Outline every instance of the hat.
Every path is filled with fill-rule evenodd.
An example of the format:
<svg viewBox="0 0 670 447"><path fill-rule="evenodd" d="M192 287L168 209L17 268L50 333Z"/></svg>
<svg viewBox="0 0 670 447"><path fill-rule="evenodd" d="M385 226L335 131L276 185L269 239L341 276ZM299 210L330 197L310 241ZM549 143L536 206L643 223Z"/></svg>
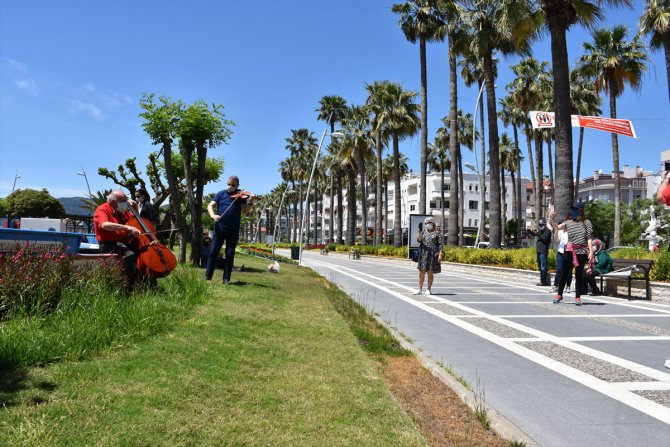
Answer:
<svg viewBox="0 0 670 447"><path fill-rule="evenodd" d="M584 203L580 201L579 202L575 202L571 207L573 209L581 209L585 207Z"/></svg>
<svg viewBox="0 0 670 447"><path fill-rule="evenodd" d="M546 225L546 220L544 219L540 219L538 223L539 226L541 227L545 227Z"/></svg>

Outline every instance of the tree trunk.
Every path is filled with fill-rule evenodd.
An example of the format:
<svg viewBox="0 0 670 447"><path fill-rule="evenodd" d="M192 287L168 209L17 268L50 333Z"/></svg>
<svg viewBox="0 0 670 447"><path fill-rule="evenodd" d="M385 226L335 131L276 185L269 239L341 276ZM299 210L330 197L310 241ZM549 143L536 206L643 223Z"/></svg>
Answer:
<svg viewBox="0 0 670 447"><path fill-rule="evenodd" d="M422 214L426 214L427 166L427 140L428 136L427 121L427 85L426 62L426 42L425 37L420 36L420 51L421 73L421 125L420 158L420 192L418 213Z"/></svg>
<svg viewBox="0 0 670 447"><path fill-rule="evenodd" d="M374 242L377 246L382 243L382 164L382 154L383 148L381 138L381 132L380 130L375 133L376 155L376 182L375 205L375 228L374 232L375 236Z"/></svg>
<svg viewBox="0 0 670 447"><path fill-rule="evenodd" d="M536 189L536 185L535 168L532 145L532 141L534 133L530 125L527 121L525 124L525 131L527 147L528 156L530 173L531 177L531 184L533 185L533 189ZM534 192L534 196L536 195Z"/></svg>
<svg viewBox="0 0 670 447"><path fill-rule="evenodd" d="M384 234L384 244L388 246L388 231L389 233L388 224L388 180L384 180L384 214L383 218Z"/></svg>
<svg viewBox="0 0 670 447"><path fill-rule="evenodd" d="M514 169L511 169L510 172L512 187L512 215L514 220L516 220L518 206L517 195L517 191L515 179L515 174ZM518 244L517 236L515 230L514 238L516 243ZM517 228L519 223L517 219Z"/></svg>
<svg viewBox="0 0 670 447"><path fill-rule="evenodd" d="M299 202L300 212L299 216L300 221L297 226L300 230L304 229L306 223L304 220L304 209L305 201L309 198L303 197L303 182L301 179L299 182L299 196L300 204ZM304 242L304 234L298 234L298 239L297 243Z"/></svg>
<svg viewBox="0 0 670 447"><path fill-rule="evenodd" d="M196 143L197 158L197 167L195 187L195 201L194 208L191 212L192 216L192 228L191 261L194 266L198 267L200 263L200 254L201 250L203 233L202 221L203 198L205 179L206 175L205 164L207 156L207 146L202 142Z"/></svg>
<svg viewBox="0 0 670 447"><path fill-rule="evenodd" d="M582 153L584 132L584 128L580 127L579 143L578 148L578 158L577 162L575 179L574 184L574 195L573 202L578 202L579 188L580 176Z"/></svg>
<svg viewBox="0 0 670 447"><path fill-rule="evenodd" d="M450 105L450 137L449 144L451 161L450 180L450 205L448 221L448 230L447 244L450 246L455 246L459 244L459 217L460 213L459 198L459 188L458 163L460 159L460 146L458 140L457 115L457 70L456 55L454 49L455 41L451 32L449 38L449 83ZM442 207L444 210L444 198L442 195ZM442 194L444 194L444 184L442 187Z"/></svg>
<svg viewBox="0 0 670 447"><path fill-rule="evenodd" d="M334 232L335 208L335 173L331 169L330 184L330 209L329 232L329 239L331 243L336 243Z"/></svg>
<svg viewBox="0 0 670 447"><path fill-rule="evenodd" d="M666 71L666 75L668 86L668 93L670 99L670 33L666 32L663 37L663 43L665 55Z"/></svg>
<svg viewBox="0 0 670 447"><path fill-rule="evenodd" d="M346 244L351 246L355 243L356 233L356 173L353 167L347 168L348 174L349 187L347 193L347 219Z"/></svg>
<svg viewBox="0 0 670 447"><path fill-rule="evenodd" d="M536 181L534 186L535 188L535 210L536 218L535 216L536 225L543 215L543 208L542 204L543 200L543 161L542 138L540 130L535 130L534 134L535 136L535 145L536 167L536 176L535 174Z"/></svg>
<svg viewBox="0 0 670 447"><path fill-rule="evenodd" d="M344 244L343 221L343 184L341 172L338 172L337 179L337 213L338 227L337 244Z"/></svg>
<svg viewBox="0 0 670 447"><path fill-rule="evenodd" d="M552 186L557 193L554 199L557 215L563 217L570 211L573 201L574 191L571 112L570 91L568 53L566 41L566 32L568 25L560 15L555 16L552 14L547 21L550 29L552 62L554 81L555 135L556 142L555 147L555 186L552 181Z"/></svg>
<svg viewBox="0 0 670 447"><path fill-rule="evenodd" d="M440 181L441 189L441 219L442 235L442 239L445 240L445 234L447 226L445 220L445 207L444 209L445 202L444 185L445 187L444 176L444 167L442 162L441 165L441 183ZM450 226L449 233L457 233L457 228ZM450 177L454 177L453 176L450 171ZM450 222L451 220L451 212L450 214Z"/></svg>
<svg viewBox="0 0 670 447"><path fill-rule="evenodd" d="M394 176L394 246L398 247L402 246L402 234L401 219L402 215L401 204L400 166L399 165L400 154L399 149L399 138L398 133L394 131L393 134L393 154Z"/></svg>
<svg viewBox="0 0 670 447"><path fill-rule="evenodd" d="M357 152L360 188L361 192L362 216L362 224L361 237L362 235L361 245L367 245L367 192L365 176L365 171L364 148L357 148Z"/></svg>
<svg viewBox="0 0 670 447"><path fill-rule="evenodd" d="M171 149L172 139L166 138L162 140L166 175L168 182L168 186L170 193L170 207L172 211L180 237L179 262L183 263L186 262L186 241L188 238L188 229L183 215L181 211L181 198L179 192L176 176L172 162L172 154Z"/></svg>
<svg viewBox="0 0 670 447"><path fill-rule="evenodd" d="M463 168L462 153L459 152L458 164L459 188L458 192L459 202L459 222L458 226L459 230L459 234L458 245L463 247L464 243L464 215L465 211L464 204L464 191L463 172Z"/></svg>
<svg viewBox="0 0 670 447"><path fill-rule="evenodd" d="M489 215L490 224L489 243L489 248L496 248L500 247L500 238L502 222L501 203L500 177L499 168L500 164L498 126L497 123L496 102L493 71L492 50L488 48L484 53L483 61L487 96L487 108L489 139L489 165L490 169L489 178L489 200L490 204Z"/></svg>
<svg viewBox="0 0 670 447"><path fill-rule="evenodd" d="M515 218L517 221L517 229L515 237L516 244L520 245L522 228L522 205L523 201L521 196L522 192L521 169L521 154L518 142L518 130L517 126L513 124L513 128L515 143L515 149L516 153L515 157L516 161L516 191L515 195L517 203Z"/></svg>
<svg viewBox="0 0 670 447"><path fill-rule="evenodd" d="M547 146L548 163L550 182L550 190L549 192L552 205L554 202L554 174L552 158L552 144L551 131L548 131Z"/></svg>
<svg viewBox="0 0 670 447"><path fill-rule="evenodd" d="M481 162L479 180L480 198L481 202L480 207L480 214L478 230L481 229L481 234L479 234L479 239L481 242L484 238L485 230L486 210L485 206L486 200L485 178L486 174L486 137L485 139L486 132L485 123L484 104L485 100L483 97L480 104L480 123L481 145ZM483 82L479 81L478 84L479 91L481 91ZM473 137L473 146L475 146L475 141Z"/></svg>
<svg viewBox="0 0 670 447"><path fill-rule="evenodd" d="M502 219L501 232L500 236L501 238L501 242L505 240L505 233L507 218L506 211L507 207L506 198L506 190L504 169L502 166L500 170L501 186L501 215Z"/></svg>
<svg viewBox="0 0 670 447"><path fill-rule="evenodd" d="M615 190L614 199L615 206L614 233L614 237L613 246L617 246L621 245L621 183L619 165L618 134L611 132L613 163L613 174ZM610 77L609 82L610 104L610 112L611 118L616 119L617 115L616 104L616 98L614 94L617 91L614 82L613 77Z"/></svg>

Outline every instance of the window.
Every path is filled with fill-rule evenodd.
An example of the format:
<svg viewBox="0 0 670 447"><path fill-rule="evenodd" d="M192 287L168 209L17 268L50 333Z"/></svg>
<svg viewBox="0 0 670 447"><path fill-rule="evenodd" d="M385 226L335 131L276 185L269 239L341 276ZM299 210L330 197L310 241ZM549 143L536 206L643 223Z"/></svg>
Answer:
<svg viewBox="0 0 670 447"><path fill-rule="evenodd" d="M450 184L448 183L444 185L444 190L446 191L450 191Z"/></svg>
<svg viewBox="0 0 670 447"><path fill-rule="evenodd" d="M436 209L437 208L437 204L436 201L430 201L429 203L429 207L432 209Z"/></svg>
<svg viewBox="0 0 670 447"><path fill-rule="evenodd" d="M472 226L472 219L468 219L468 226Z"/></svg>
<svg viewBox="0 0 670 447"><path fill-rule="evenodd" d="M472 191L473 189L473 185L471 184L469 184L469 191Z"/></svg>
<svg viewBox="0 0 670 447"><path fill-rule="evenodd" d="M469 201L469 209L472 210L477 210L478 208L478 202L476 201Z"/></svg>
<svg viewBox="0 0 670 447"><path fill-rule="evenodd" d="M415 211L415 205L410 205L410 211Z"/></svg>
<svg viewBox="0 0 670 447"><path fill-rule="evenodd" d="M478 192L479 190L479 185L475 185L475 189L474 187L475 192Z"/></svg>
<svg viewBox="0 0 670 447"><path fill-rule="evenodd" d="M475 219L474 222L474 226L477 227L478 225L478 219Z"/></svg>
<svg viewBox="0 0 670 447"><path fill-rule="evenodd" d="M449 209L450 205L450 202L449 201L445 201L445 205L444 207L445 209Z"/></svg>
<svg viewBox="0 0 670 447"><path fill-rule="evenodd" d="M490 202L485 202L485 210L487 210L487 212L490 208Z"/></svg>

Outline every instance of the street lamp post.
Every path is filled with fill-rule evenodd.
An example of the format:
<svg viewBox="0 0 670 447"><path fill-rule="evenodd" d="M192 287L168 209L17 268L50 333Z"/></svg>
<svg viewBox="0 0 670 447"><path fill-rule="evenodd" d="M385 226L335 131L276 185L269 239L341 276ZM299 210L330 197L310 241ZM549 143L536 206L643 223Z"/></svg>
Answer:
<svg viewBox="0 0 670 447"><path fill-rule="evenodd" d="M481 207L480 218L475 244L475 248L478 248L479 241L484 229L485 211L485 192L484 177L479 167L476 145L476 121L477 113L483 90L487 82L483 82L480 88L475 106L473 121L473 150L475 158L476 167L475 172L477 172L479 178ZM485 160L482 160L482 167L485 167ZM485 138L483 134L481 138Z"/></svg>
<svg viewBox="0 0 670 447"><path fill-rule="evenodd" d="M280 218L284 199L286 194L291 193L291 194L296 192L293 190L289 190L289 186L287 186L281 198L273 233L272 254L275 255L275 248L277 228L280 224ZM281 229L279 235L281 238Z"/></svg>
<svg viewBox="0 0 670 447"><path fill-rule="evenodd" d="M327 133L329 124L332 117L332 112L329 117L326 121L327 124L322 135L320 142L315 155L307 188L305 197L309 197L312 181L320 153L321 148L324 140ZM305 206L303 208L300 225L299 242L299 265L302 265L303 241L303 237L305 217Z"/></svg>
<svg viewBox="0 0 670 447"><path fill-rule="evenodd" d="M12 189L12 194L15 190L15 188L17 179L21 178L21 176L17 174L15 176Z"/></svg>
<svg viewBox="0 0 670 447"><path fill-rule="evenodd" d="M77 172L76 174L84 177L86 182L87 187L89 196L90 197L92 196L88 180L85 171L82 166L82 170L81 172Z"/></svg>

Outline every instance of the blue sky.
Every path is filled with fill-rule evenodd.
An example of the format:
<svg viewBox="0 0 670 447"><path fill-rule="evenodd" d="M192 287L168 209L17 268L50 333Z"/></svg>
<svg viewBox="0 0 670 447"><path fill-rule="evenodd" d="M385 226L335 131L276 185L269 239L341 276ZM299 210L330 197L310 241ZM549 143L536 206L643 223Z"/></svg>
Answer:
<svg viewBox="0 0 670 447"><path fill-rule="evenodd" d="M365 101L364 83L386 79L401 82L406 89L420 90L418 46L406 41L390 8L393 1L380 0L98 1L60 1L0 0L0 198L9 194L17 174L16 188L46 188L56 197L84 195L87 191L84 178L75 174L84 168L93 191L114 187L111 181L97 175L98 167L114 168L134 155L143 168L150 152L156 150L141 128L139 100L145 91L191 102L199 99L224 105L227 118L236 122L230 142L210 152L211 156L224 157L227 166L220 183L207 185L205 193L213 193L224 187L227 175L239 175L242 187L257 193L267 192L279 182L278 163L286 156L285 141L291 129L308 128L319 139L325 124L317 121L315 111L322 96L337 94L358 105ZM621 163L658 171L660 151L670 149L670 111L664 60L661 52L650 53L652 64L639 94L628 89L618 101L618 116L633 121L639 140L620 136ZM429 140L449 112L446 43L433 43L428 46ZM587 175L596 169L612 170L610 134L587 129L582 174ZM634 34L644 1L636 0L634 10L610 9L602 26L624 23ZM567 35L571 63L582 54L582 42L591 40L587 31L576 27ZM501 97L512 76L508 67L519 59L500 57L497 97ZM410 158L410 167L417 171L419 163L419 135L402 142L400 150ZM477 91L459 84L459 107L473 114ZM534 58L550 60L549 40L546 36L534 45ZM604 117L610 113L605 98ZM465 154L466 161L473 161L472 154ZM522 171L528 176L527 160ZM575 129L575 153L578 133Z"/></svg>

